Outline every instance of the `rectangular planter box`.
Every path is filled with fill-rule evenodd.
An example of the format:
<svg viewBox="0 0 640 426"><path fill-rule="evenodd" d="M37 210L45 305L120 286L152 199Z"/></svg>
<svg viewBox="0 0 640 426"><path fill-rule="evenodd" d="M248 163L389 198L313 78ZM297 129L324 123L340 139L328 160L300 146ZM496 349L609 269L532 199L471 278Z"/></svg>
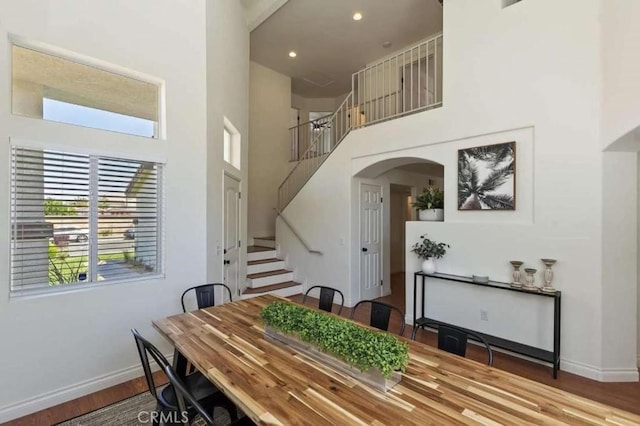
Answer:
<svg viewBox="0 0 640 426"><path fill-rule="evenodd" d="M313 359L328 366L334 370L340 372L366 384L371 387L381 391L386 392L402 380L402 374L399 372L394 372L388 380L376 369L363 372L341 360L334 357L327 353L323 352L315 346L309 343L302 341L295 337L283 334L269 327L265 327L264 332L265 339L285 344Z"/></svg>

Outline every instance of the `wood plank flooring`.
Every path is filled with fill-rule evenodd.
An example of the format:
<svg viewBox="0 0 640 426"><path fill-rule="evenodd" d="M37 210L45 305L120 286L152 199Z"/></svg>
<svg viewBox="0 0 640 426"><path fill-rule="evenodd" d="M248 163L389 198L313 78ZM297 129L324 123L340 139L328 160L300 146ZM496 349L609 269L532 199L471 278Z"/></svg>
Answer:
<svg viewBox="0 0 640 426"><path fill-rule="evenodd" d="M551 376L551 366L542 365L501 353L495 352L494 368L495 367L602 403L640 415L640 383L602 383L561 371L555 381ZM12 426L41 425L49 425L78 416L146 391L146 383L143 377L50 408L7 423ZM394 274L391 279L392 295L380 299L404 310L405 301L404 286L404 274ZM418 332L417 339L422 342L436 346L436 334L428 332ZM468 356L482 362L486 356L483 349L470 345ZM366 322L368 314L366 310L358 313L356 320ZM341 314L346 317L350 316L350 309L345 308ZM302 301L302 295L291 296L291 300ZM399 319L392 318L392 327L397 327ZM409 337L412 329L408 325L404 335ZM308 298L307 304L312 305L318 301Z"/></svg>

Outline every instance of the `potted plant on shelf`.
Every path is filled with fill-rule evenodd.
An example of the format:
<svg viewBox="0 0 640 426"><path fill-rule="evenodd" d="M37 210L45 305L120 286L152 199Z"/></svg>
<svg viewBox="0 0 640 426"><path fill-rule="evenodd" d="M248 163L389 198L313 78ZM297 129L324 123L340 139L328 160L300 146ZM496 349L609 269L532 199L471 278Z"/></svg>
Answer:
<svg viewBox="0 0 640 426"><path fill-rule="evenodd" d="M435 187L426 187L421 193L417 195L416 200L411 204L419 210L418 216L421 221L444 221L444 195L443 191Z"/></svg>
<svg viewBox="0 0 640 426"><path fill-rule="evenodd" d="M449 244L442 243L438 243L427 238L427 234L425 234L420 237L422 241L414 244L411 251L417 254L419 258L424 260L422 264L422 271L427 274L432 274L436 272L436 267L434 259L441 259L446 253L446 249L450 248Z"/></svg>

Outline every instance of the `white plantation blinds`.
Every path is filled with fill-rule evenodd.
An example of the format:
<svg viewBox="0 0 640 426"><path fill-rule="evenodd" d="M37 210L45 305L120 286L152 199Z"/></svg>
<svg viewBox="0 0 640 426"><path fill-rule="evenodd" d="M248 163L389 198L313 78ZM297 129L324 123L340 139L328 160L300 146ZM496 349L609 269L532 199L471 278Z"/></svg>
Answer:
<svg viewBox="0 0 640 426"><path fill-rule="evenodd" d="M77 285L96 284L161 274L161 193L162 165L154 163L29 148L12 147L11 228L11 294L40 293Z"/></svg>

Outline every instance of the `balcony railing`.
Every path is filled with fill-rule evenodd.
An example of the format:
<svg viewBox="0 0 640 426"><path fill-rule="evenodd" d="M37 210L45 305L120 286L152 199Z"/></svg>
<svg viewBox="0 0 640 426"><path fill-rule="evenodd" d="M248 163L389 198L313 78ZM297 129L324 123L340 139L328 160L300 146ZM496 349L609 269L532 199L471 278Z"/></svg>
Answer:
<svg viewBox="0 0 640 426"><path fill-rule="evenodd" d="M278 189L278 209L282 211L348 133L351 129L442 106L442 35L438 35L400 53L384 59L353 74L352 79L352 90L334 114L289 129L291 140L291 161L298 161Z"/></svg>
<svg viewBox="0 0 640 426"><path fill-rule="evenodd" d="M363 126L405 115L440 106L442 102L442 36L439 35L410 48L405 51L382 60L353 74L353 85L354 101L357 109L361 116L358 125Z"/></svg>

